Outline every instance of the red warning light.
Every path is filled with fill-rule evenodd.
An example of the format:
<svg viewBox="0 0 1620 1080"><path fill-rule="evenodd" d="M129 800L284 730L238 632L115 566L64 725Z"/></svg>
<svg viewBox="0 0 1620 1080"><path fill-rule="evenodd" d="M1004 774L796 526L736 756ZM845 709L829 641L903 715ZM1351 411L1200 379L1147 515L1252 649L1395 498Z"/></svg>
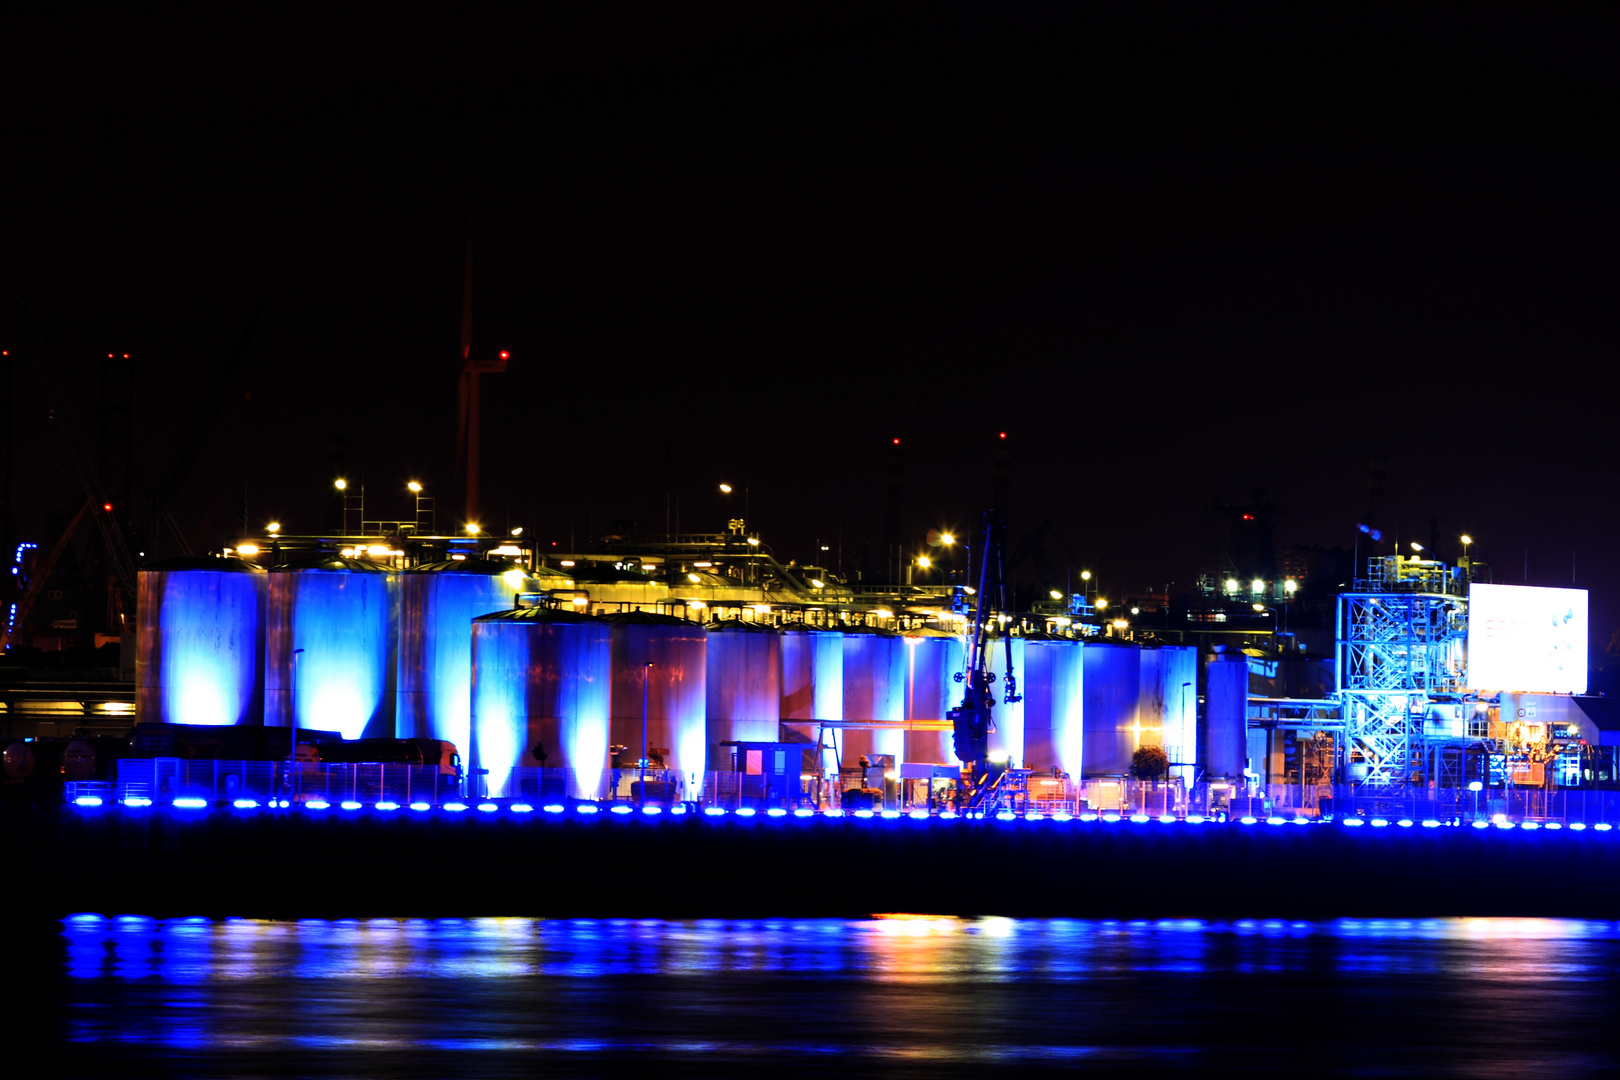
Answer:
<svg viewBox="0 0 1620 1080"><path fill-rule="evenodd" d="M509 358L509 352L505 350L501 350L499 354L499 359L505 360Z"/></svg>
<svg viewBox="0 0 1620 1080"><path fill-rule="evenodd" d="M892 439L892 444L898 446L901 440L897 438Z"/></svg>
<svg viewBox="0 0 1620 1080"><path fill-rule="evenodd" d="M129 354L125 353L127 354L123 354L122 358L126 359L130 359Z"/></svg>
<svg viewBox="0 0 1620 1080"><path fill-rule="evenodd" d="M109 359L114 358L114 354L111 353L107 354L107 355Z"/></svg>
<svg viewBox="0 0 1620 1080"><path fill-rule="evenodd" d="M1007 436L1005 432L1001 432L998 437L1001 439L1006 439Z"/></svg>
<svg viewBox="0 0 1620 1080"><path fill-rule="evenodd" d="M103 504L103 508L104 512L111 513L114 506L109 502Z"/></svg>
<svg viewBox="0 0 1620 1080"><path fill-rule="evenodd" d="M1244 513L1241 518L1245 521L1253 521L1255 516L1249 513Z"/></svg>

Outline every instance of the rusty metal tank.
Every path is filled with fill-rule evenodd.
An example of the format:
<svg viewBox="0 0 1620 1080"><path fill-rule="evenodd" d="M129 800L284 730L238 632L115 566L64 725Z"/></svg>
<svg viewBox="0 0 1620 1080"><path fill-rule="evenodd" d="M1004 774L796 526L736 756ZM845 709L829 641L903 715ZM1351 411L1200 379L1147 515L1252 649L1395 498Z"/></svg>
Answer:
<svg viewBox="0 0 1620 1080"><path fill-rule="evenodd" d="M509 562L471 558L414 566L399 575L399 628L396 729L400 737L441 739L464 749L469 746L471 701L471 623L477 616L513 608L517 592L536 592L551 586L533 578L523 568Z"/></svg>
<svg viewBox="0 0 1620 1080"><path fill-rule="evenodd" d="M469 767L485 770L485 791L492 796L515 796L513 770L520 767L566 768L566 796L591 800L603 798L603 774L608 765L612 671L612 628L606 620L571 611L529 606L476 617L471 624L472 680Z"/></svg>
<svg viewBox="0 0 1620 1080"><path fill-rule="evenodd" d="M707 657L708 631L700 624L671 616L639 611L605 616L612 629L612 677L610 743L629 748L628 758L641 758L643 743L643 684L646 688L646 748L660 750L667 768L680 776L681 797L696 798L702 789L706 760Z"/></svg>
<svg viewBox="0 0 1620 1080"><path fill-rule="evenodd" d="M905 718L907 663L906 647L898 635L877 628L846 626L842 642L843 668L843 716L845 721L873 721L901 723ZM862 755L892 754L897 762L904 760L904 731L896 728L889 730L866 730L844 729L839 748L843 769L854 769Z"/></svg>
<svg viewBox="0 0 1620 1080"><path fill-rule="evenodd" d="M1026 640L1021 680L1024 694L1025 760L1027 767L1041 771L1057 768L1076 779L1083 775L1083 697L1084 677L1083 646L1078 640L1052 637L1033 637Z"/></svg>
<svg viewBox="0 0 1620 1080"><path fill-rule="evenodd" d="M136 641L136 717L139 722L217 725L249 725L262 723L267 575L263 568L238 559L190 557L154 563L138 571L138 623Z"/></svg>
<svg viewBox="0 0 1620 1080"><path fill-rule="evenodd" d="M903 636L906 669L904 718L909 722L921 720L944 721L949 711L961 703L963 684L955 681L955 675L964 669L963 641L945 631L912 631ZM957 764L951 731L906 731L904 741L904 761L920 763ZM998 704L996 714L999 719L1001 708Z"/></svg>
<svg viewBox="0 0 1620 1080"><path fill-rule="evenodd" d="M398 626L398 573L366 560L329 555L273 567L268 574L264 723L274 726L292 726L340 732L346 739L394 737Z"/></svg>
<svg viewBox="0 0 1620 1080"><path fill-rule="evenodd" d="M781 635L772 626L735 619L707 623L706 676L706 707L707 771L731 770L732 749L722 744L740 741L775 742L780 740L781 676Z"/></svg>

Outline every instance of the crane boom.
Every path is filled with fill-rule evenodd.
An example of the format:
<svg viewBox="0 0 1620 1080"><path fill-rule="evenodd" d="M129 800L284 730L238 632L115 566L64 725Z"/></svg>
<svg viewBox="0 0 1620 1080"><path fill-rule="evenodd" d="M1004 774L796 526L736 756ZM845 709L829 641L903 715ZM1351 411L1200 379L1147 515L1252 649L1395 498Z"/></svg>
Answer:
<svg viewBox="0 0 1620 1080"><path fill-rule="evenodd" d="M989 736L994 730L992 715L996 698L991 688L996 678L989 665L987 637L989 621L994 614L1008 611L1003 564L1006 525L1001 513L991 509L984 514L973 630L967 647L965 671L957 677L965 685L962 704L947 714L953 725L953 750L967 771L968 806L980 806L996 780L989 756ZM1021 700L1013 667L1011 641L1004 636L1005 660L1004 702L1010 704Z"/></svg>

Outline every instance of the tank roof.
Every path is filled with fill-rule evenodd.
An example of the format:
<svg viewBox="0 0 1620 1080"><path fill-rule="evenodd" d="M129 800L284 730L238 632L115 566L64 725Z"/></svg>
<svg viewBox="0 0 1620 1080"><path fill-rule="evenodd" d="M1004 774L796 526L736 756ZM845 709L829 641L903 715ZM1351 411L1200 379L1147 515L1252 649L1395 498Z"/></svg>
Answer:
<svg viewBox="0 0 1620 1080"><path fill-rule="evenodd" d="M547 577L565 578L569 576L547 568L532 571L520 564L496 560L469 557L464 560L447 560L439 562L418 564L405 570L404 573L454 573L487 576L501 576L515 568L534 580Z"/></svg>
<svg viewBox="0 0 1620 1080"><path fill-rule="evenodd" d="M711 621L705 625L712 632L776 633L779 631L773 626L735 618Z"/></svg>
<svg viewBox="0 0 1620 1080"><path fill-rule="evenodd" d="M684 626L698 628L702 625L694 621L680 618L675 616L638 610L638 611L621 612L603 617L613 625L653 625Z"/></svg>
<svg viewBox="0 0 1620 1080"><path fill-rule="evenodd" d="M265 568L241 559L210 556L183 556L143 565L139 569L143 571L170 572L197 571L236 573L266 573Z"/></svg>
<svg viewBox="0 0 1620 1080"><path fill-rule="evenodd" d="M311 571L349 573L384 573L391 572L391 568L369 560L359 559L332 554L323 554L316 557L279 564L271 568L271 572L288 572Z"/></svg>
<svg viewBox="0 0 1620 1080"><path fill-rule="evenodd" d="M491 622L547 623L600 623L606 621L599 617L562 608L540 607L527 607L502 610L475 617L472 621L476 623Z"/></svg>

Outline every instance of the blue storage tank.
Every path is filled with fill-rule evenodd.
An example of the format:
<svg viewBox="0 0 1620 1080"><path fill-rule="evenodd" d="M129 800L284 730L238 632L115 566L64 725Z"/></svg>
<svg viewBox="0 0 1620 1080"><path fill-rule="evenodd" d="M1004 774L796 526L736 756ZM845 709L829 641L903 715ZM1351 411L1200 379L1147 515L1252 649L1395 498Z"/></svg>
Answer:
<svg viewBox="0 0 1620 1080"><path fill-rule="evenodd" d="M697 798L704 782L706 747L706 672L707 630L700 624L671 616L638 611L605 616L612 628L611 744L629 747L628 758L640 759L642 747L643 695L644 679L646 688L647 747L663 749L666 767L680 776L682 790L676 797Z"/></svg>
<svg viewBox="0 0 1620 1080"><path fill-rule="evenodd" d="M961 639L942 631L920 631L909 633L902 638L906 652L905 717L906 721L925 720L945 720L949 711L961 703L963 684L956 682L954 676L964 669L964 648ZM907 731L904 740L904 761L945 765L957 764L951 731ZM995 715L999 716L1002 708L998 705Z"/></svg>
<svg viewBox="0 0 1620 1080"><path fill-rule="evenodd" d="M844 716L844 636L842 632L801 623L782 626L781 649L781 699L780 714L783 721L841 721ZM838 764L836 750L829 750L821 768L835 771ZM815 726L797 728L815 742L819 733ZM829 729L829 743L835 746L843 741L834 734L838 729Z"/></svg>
<svg viewBox="0 0 1620 1080"><path fill-rule="evenodd" d="M1139 723L1141 730L1138 745L1158 745L1164 750L1170 762L1178 764L1170 771L1191 784L1195 777L1196 746L1197 652L1193 646L1159 646L1142 648L1140 660Z"/></svg>
<svg viewBox="0 0 1620 1080"><path fill-rule="evenodd" d="M907 654L899 636L891 632L869 627L846 626L843 639L843 716L845 721L903 722L905 717ZM904 730L896 728L888 730L844 730L840 742L840 756L843 769L856 768L861 755L890 754L899 762L904 760Z"/></svg>
<svg viewBox="0 0 1620 1080"><path fill-rule="evenodd" d="M988 667L996 676L997 681L990 686L996 702L992 714L994 729L989 744L991 754L1005 753L1012 767L1025 767L1027 760L1026 732L1027 700L1008 703L1004 700L1008 674L1007 659L1010 654L1020 696L1027 699L1028 686L1026 639L1021 636L987 639ZM947 737L946 748L951 751L951 743ZM959 694L953 705L960 702Z"/></svg>
<svg viewBox="0 0 1620 1080"><path fill-rule="evenodd" d="M1247 704L1249 684L1248 658L1238 650L1212 653L1206 666L1205 745L1204 771L1208 777L1239 781L1243 778L1247 759Z"/></svg>
<svg viewBox="0 0 1620 1080"><path fill-rule="evenodd" d="M612 677L612 628L606 620L571 611L536 607L509 610L481 616L472 621L472 661L473 665L470 768L487 770L485 791L492 796L516 796L510 782L514 767L567 768L566 796L592 800L603 798L603 775L608 766Z"/></svg>
<svg viewBox="0 0 1620 1080"><path fill-rule="evenodd" d="M709 623L706 650L706 710L707 770L728 772L733 768L732 748L722 745L727 742L780 742L781 674L781 635L769 625L734 619Z"/></svg>
<svg viewBox="0 0 1620 1080"><path fill-rule="evenodd" d="M271 725L339 731L345 739L394 737L398 628L398 574L367 560L328 555L271 568L268 581L264 723Z"/></svg>
<svg viewBox="0 0 1620 1080"><path fill-rule="evenodd" d="M1022 681L1024 697L1025 759L1027 767L1044 771L1055 767L1078 780L1083 774L1084 665L1082 644L1075 639L1035 637L1026 640Z"/></svg>
<svg viewBox="0 0 1620 1080"><path fill-rule="evenodd" d="M189 557L151 564L138 572L136 651L136 718L138 722L213 725L261 724L263 717L264 656L267 572L243 560L206 557Z"/></svg>
<svg viewBox="0 0 1620 1080"><path fill-rule="evenodd" d="M470 558L415 566L400 574L400 600L396 729L402 738L432 738L451 742L464 751L470 742L471 685L471 625L474 618L491 612L513 608L517 592L536 592L551 586L532 577L519 565L501 561Z"/></svg>
<svg viewBox="0 0 1620 1080"><path fill-rule="evenodd" d="M1140 673L1140 649L1133 645L1086 642L1083 648L1083 674L1084 772L1085 777L1121 776L1129 773L1132 756L1138 744L1138 709L1141 686Z"/></svg>

